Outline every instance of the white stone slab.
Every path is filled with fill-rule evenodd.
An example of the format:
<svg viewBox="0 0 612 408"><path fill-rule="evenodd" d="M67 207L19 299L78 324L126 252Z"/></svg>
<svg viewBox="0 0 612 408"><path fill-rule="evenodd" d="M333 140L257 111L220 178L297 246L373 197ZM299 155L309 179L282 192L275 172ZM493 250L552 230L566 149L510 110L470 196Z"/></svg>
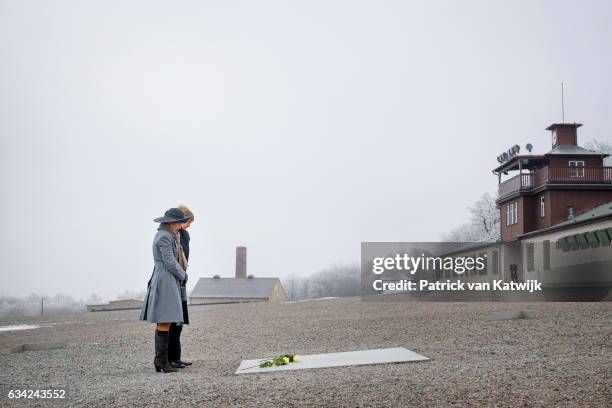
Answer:
<svg viewBox="0 0 612 408"><path fill-rule="evenodd" d="M421 361L429 360L430 359L411 351L403 347L379 349L334 353L303 355L300 362L290 363L286 365L263 368L259 368L259 363L267 359L243 360L235 374L258 373L306 369L359 365Z"/></svg>

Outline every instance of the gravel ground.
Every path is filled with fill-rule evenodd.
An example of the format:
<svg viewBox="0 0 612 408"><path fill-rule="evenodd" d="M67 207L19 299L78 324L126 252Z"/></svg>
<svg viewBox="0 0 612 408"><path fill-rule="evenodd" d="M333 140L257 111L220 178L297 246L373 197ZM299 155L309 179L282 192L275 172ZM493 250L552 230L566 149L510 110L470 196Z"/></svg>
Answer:
<svg viewBox="0 0 612 408"><path fill-rule="evenodd" d="M195 364L179 373L157 374L153 367L153 326L137 320L138 310L105 312L0 321L0 325L13 324L49 324L39 329L15 332L0 332L0 349L22 343L50 341L67 341L68 349L26 352L0 356L0 406L261 406L533 406L612 406L612 303L550 303L526 304L475 303L389 303L363 302L358 297L282 304L244 304L191 307L190 312L192 323L183 331L183 355ZM402 346L431 358L428 362L375 365L242 375L233 374L241 360L290 352L305 354L356 350ZM9 389L66 389L66 400L8 400ZM538 309L538 319L486 322L482 318L493 310Z"/></svg>

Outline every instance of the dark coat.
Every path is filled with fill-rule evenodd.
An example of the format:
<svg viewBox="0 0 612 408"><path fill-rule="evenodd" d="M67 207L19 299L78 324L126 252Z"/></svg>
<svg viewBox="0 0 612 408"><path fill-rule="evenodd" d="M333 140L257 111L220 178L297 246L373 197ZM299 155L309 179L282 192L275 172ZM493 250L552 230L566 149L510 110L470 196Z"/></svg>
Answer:
<svg viewBox="0 0 612 408"><path fill-rule="evenodd" d="M141 312L140 320L146 320L152 323L162 323L183 322L183 312L181 294L180 282L186 280L186 274L178 261L178 255L176 241L172 232L163 226L160 226L154 239L153 246L154 269Z"/></svg>
<svg viewBox="0 0 612 408"><path fill-rule="evenodd" d="M187 230L183 229L179 230L180 236L180 242L186 259L189 260L190 242L190 236ZM183 320L184 324L189 324L189 319L187 303L186 280L181 283L181 293L183 313Z"/></svg>
<svg viewBox="0 0 612 408"><path fill-rule="evenodd" d="M184 252L187 260L189 259L189 252L190 236L187 230L181 229L180 231L179 229L180 237L180 242Z"/></svg>

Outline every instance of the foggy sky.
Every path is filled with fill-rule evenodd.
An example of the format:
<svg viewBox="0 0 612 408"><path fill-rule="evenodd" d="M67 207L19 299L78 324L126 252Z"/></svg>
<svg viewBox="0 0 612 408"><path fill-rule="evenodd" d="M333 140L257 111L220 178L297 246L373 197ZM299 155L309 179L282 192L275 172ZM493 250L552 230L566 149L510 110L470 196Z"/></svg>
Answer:
<svg viewBox="0 0 612 408"><path fill-rule="evenodd" d="M186 203L194 212L189 290L202 276L233 276L235 245L248 246L248 272L260 276L307 275L336 263L358 261L361 241L434 241L468 217L467 207L483 193L496 191L495 157L512 145L532 143L539 154L551 148L547 125L561 120L559 82L566 83L566 122L580 121L579 142L612 139L609 120L612 109L612 3L608 1L307 1L210 2L206 1L0 1L0 212L3 217L0 250L0 294L67 293L84 298L94 292L111 301L122 290L143 290L152 271L151 244L157 225L151 221L170 207Z"/></svg>

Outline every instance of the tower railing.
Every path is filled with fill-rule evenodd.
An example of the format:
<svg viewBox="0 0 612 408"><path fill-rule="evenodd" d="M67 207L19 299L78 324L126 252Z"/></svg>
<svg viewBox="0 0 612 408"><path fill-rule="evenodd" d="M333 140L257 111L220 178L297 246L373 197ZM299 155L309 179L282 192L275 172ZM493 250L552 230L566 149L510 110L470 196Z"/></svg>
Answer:
<svg viewBox="0 0 612 408"><path fill-rule="evenodd" d="M612 183L612 166L587 166L580 167L558 166L548 166L529 173L521 173L499 184L498 191L498 197L502 197L522 191L527 191L538 188L546 184L591 184Z"/></svg>
<svg viewBox="0 0 612 408"><path fill-rule="evenodd" d="M603 182L605 183L612 182L612 167L579 167L557 166L551 166L549 173L548 182L586 183L598 183Z"/></svg>

